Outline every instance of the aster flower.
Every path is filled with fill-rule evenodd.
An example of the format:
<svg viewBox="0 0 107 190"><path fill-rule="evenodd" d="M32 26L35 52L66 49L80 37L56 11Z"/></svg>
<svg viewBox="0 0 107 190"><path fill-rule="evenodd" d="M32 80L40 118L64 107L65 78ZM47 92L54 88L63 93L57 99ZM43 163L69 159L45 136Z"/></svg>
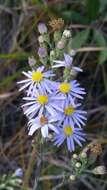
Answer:
<svg viewBox="0 0 107 190"><path fill-rule="evenodd" d="M80 87L80 84L76 81L78 80L71 80L73 81L69 82L56 83L56 89L57 87L56 94L62 95L70 101L73 106L74 104L74 98L84 99L83 98L82 94L83 95L86 94L85 89Z"/></svg>
<svg viewBox="0 0 107 190"><path fill-rule="evenodd" d="M82 125L84 126L85 124L84 120L85 121L87 120L86 116L87 112L80 109L78 107L82 106L81 105L80 103L72 105L69 101L68 99L65 99L63 108L63 112L60 113L60 124L64 121L69 122L71 126L73 122L74 123L79 127L83 126Z"/></svg>
<svg viewBox="0 0 107 190"><path fill-rule="evenodd" d="M48 78L54 76L54 75L51 70L44 72L43 73L44 67L45 66L40 66L42 67L39 67L36 71L34 70L26 72L23 72L23 73L28 79L23 80L18 82L18 84L22 84L23 86L18 90L21 91L25 89L29 90L27 92L28 97L31 93L33 96L33 92L35 88L40 88L40 87L49 92L51 92L53 88L53 84L54 84L52 81L48 80Z"/></svg>
<svg viewBox="0 0 107 190"><path fill-rule="evenodd" d="M29 118L33 118L38 112L38 116L40 116L46 112L46 111L50 114L54 116L59 114L56 112L60 112L62 111L61 104L61 99L63 102L64 98L63 96L58 96L60 95L54 96L53 94L49 94L44 91L43 90L42 88L41 90L37 91L36 89L35 91L35 95L34 93L33 97L24 97L23 99L27 101L28 102L24 104L23 103L22 108L25 107L27 107L27 109L22 109L25 110L24 113Z"/></svg>
<svg viewBox="0 0 107 190"><path fill-rule="evenodd" d="M52 66L53 68L57 68L61 67L70 68L75 71L79 72L83 72L81 71L83 70L78 67L76 67L72 65L73 60L73 56L72 58L69 54L64 53L64 60L63 61L59 60L54 60L53 62L58 64Z"/></svg>
<svg viewBox="0 0 107 190"><path fill-rule="evenodd" d="M14 173L15 176L22 178L24 173L22 168L17 168Z"/></svg>
<svg viewBox="0 0 107 190"><path fill-rule="evenodd" d="M37 129L40 129L41 131L41 133L44 138L48 137L49 133L49 130L51 130L55 132L56 133L58 133L57 127L55 125L55 121L56 123L57 119L52 117L48 115L46 116L43 115L34 119L31 119L28 124L29 124L29 133L27 134L32 135L33 135Z"/></svg>
<svg viewBox="0 0 107 190"><path fill-rule="evenodd" d="M57 135L56 133L53 139L54 143L54 146L55 144L58 148L66 139L67 145L67 147L70 152L74 151L75 149L75 143L82 147L82 145L81 141L83 141L84 143L85 139L85 134L84 134L82 129L81 128L77 128L72 125L72 126L69 124L70 123L65 121L63 127L63 128L58 127L60 128L58 128L59 132Z"/></svg>

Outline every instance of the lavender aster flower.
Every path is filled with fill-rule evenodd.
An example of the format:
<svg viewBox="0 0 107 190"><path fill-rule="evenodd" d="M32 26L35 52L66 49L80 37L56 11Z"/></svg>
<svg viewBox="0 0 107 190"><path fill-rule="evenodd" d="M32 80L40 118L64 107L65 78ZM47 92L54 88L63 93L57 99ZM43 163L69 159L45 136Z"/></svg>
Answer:
<svg viewBox="0 0 107 190"><path fill-rule="evenodd" d="M15 173L15 176L22 178L23 177L23 173L24 173L22 168L18 168L16 169L14 175Z"/></svg>
<svg viewBox="0 0 107 190"><path fill-rule="evenodd" d="M81 141L85 141L85 134L84 134L82 129L78 128L75 127L70 125L68 122L64 122L63 128L58 128L59 132L59 134L55 134L54 139L53 137L54 145L57 145L58 148L66 139L67 145L67 147L70 152L74 151L75 149L75 144L73 143L76 143L80 146L82 146Z"/></svg>
<svg viewBox="0 0 107 190"><path fill-rule="evenodd" d="M56 60L52 61L58 64L51 66L54 68L63 67L67 68L71 68L73 70L79 72L83 72L81 71L83 70L78 67L76 67L72 65L73 59L69 54L64 53L64 61Z"/></svg>
<svg viewBox="0 0 107 190"><path fill-rule="evenodd" d="M49 116L50 115L45 116L43 115L34 119L31 119L29 122L29 128L30 126L29 131L28 135L29 133L29 135L33 135L37 129L41 129L41 133L44 138L48 137L49 133L49 129L55 132L55 133L59 133L58 132L57 128L54 123L58 120L57 119Z"/></svg>
<svg viewBox="0 0 107 190"><path fill-rule="evenodd" d="M57 94L62 95L70 101L73 106L74 104L74 98L84 99L83 98L82 94L83 95L86 94L85 89L80 87L80 84L75 80L70 81L72 82L68 82L56 83L57 88L56 93Z"/></svg>
<svg viewBox="0 0 107 190"><path fill-rule="evenodd" d="M46 48L42 47L39 47L38 52L39 57L42 58L46 57L47 55L47 53Z"/></svg>
<svg viewBox="0 0 107 190"><path fill-rule="evenodd" d="M86 116L87 112L80 109L78 107L82 106L81 105L80 103L73 105L67 100L69 99L67 99L64 101L63 112L60 113L60 124L65 121L70 123L70 125L73 125L74 122L78 127L81 127L83 125L84 127L85 123L83 122L87 120Z"/></svg>
<svg viewBox="0 0 107 190"><path fill-rule="evenodd" d="M27 110L26 108L24 114L28 116L26 117L33 118L38 112L38 116L39 116L43 115L46 111L50 114L54 116L57 115L58 110L59 112L62 111L61 104L61 99L63 102L64 97L60 96L55 96L51 94L47 94L46 92L41 89L42 90L37 91L36 89L35 91L35 95L34 93L33 97L24 97L23 99L27 101L29 101L23 105L21 106L23 107L27 107ZM59 101L60 99L60 103Z"/></svg>
<svg viewBox="0 0 107 190"><path fill-rule="evenodd" d="M33 96L34 89L37 88L42 88L47 91L50 92L52 91L54 85L53 85L54 83L52 81L48 80L48 78L54 76L54 75L51 70L47 71L48 72L43 72L44 68L44 66L40 66L42 67L39 67L36 71L34 70L26 72L23 72L23 73L28 79L23 80L18 82L18 84L23 84L23 86L18 90L21 91L25 89L29 90L27 92L28 97L31 93Z"/></svg>
<svg viewBox="0 0 107 190"><path fill-rule="evenodd" d="M39 23L38 26L38 30L40 33L41 34L47 33L47 28L45 24L43 23Z"/></svg>

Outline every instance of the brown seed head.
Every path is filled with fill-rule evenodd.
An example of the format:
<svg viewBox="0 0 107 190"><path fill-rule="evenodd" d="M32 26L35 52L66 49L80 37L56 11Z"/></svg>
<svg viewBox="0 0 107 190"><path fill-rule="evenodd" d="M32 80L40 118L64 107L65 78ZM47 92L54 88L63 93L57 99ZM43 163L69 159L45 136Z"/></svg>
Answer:
<svg viewBox="0 0 107 190"><path fill-rule="evenodd" d="M100 155L102 152L102 148L101 144L97 141L95 141L90 144L88 146L91 152L92 153L96 155Z"/></svg>
<svg viewBox="0 0 107 190"><path fill-rule="evenodd" d="M52 28L54 30L61 30L59 29L63 28L64 24L64 20L61 18L57 18L59 19L54 19L49 22L49 24Z"/></svg>

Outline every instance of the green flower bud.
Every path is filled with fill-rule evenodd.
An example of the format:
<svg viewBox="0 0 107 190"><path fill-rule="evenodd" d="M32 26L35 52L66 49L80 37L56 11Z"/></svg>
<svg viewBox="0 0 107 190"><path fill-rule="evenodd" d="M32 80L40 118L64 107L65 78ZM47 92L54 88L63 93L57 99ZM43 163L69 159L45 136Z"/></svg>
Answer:
<svg viewBox="0 0 107 190"><path fill-rule="evenodd" d="M78 155L77 154L73 154L73 158L76 159L78 158Z"/></svg>
<svg viewBox="0 0 107 190"><path fill-rule="evenodd" d="M83 151L80 155L80 157L84 159L87 158L87 154L84 152Z"/></svg>
<svg viewBox="0 0 107 190"><path fill-rule="evenodd" d="M57 44L57 48L60 49L64 49L65 45L65 42L61 40L61 42L60 40Z"/></svg>
<svg viewBox="0 0 107 190"><path fill-rule="evenodd" d="M38 38L39 43L43 43L44 41L44 39L42 35L41 34Z"/></svg>
<svg viewBox="0 0 107 190"><path fill-rule="evenodd" d="M106 169L105 166L99 166L95 168L92 170L93 175L94 174L97 175L104 175L106 173Z"/></svg>
<svg viewBox="0 0 107 190"><path fill-rule="evenodd" d="M69 38L71 37L71 31L69 30L64 30L63 35L64 37Z"/></svg>
<svg viewBox="0 0 107 190"><path fill-rule="evenodd" d="M81 166L81 164L82 163L78 162L75 164L76 168L80 168Z"/></svg>
<svg viewBox="0 0 107 190"><path fill-rule="evenodd" d="M74 175L70 175L69 179L72 181L74 181L76 178L76 176Z"/></svg>

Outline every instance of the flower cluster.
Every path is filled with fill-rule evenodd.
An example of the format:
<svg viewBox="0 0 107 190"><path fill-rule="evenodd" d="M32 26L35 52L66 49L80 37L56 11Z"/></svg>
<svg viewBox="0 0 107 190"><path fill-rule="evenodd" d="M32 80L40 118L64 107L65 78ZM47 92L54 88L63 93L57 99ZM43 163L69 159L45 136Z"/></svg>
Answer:
<svg viewBox="0 0 107 190"><path fill-rule="evenodd" d="M67 143L67 147L70 152L75 150L75 143L82 147L82 144L85 140L85 135L81 127L85 125L85 121L87 120L86 115L86 111L82 110L80 100L82 100L85 93L85 89L81 87L77 80L74 79L72 75L73 72L77 73L82 71L82 69L72 65L73 60L74 52L73 50L73 55L70 55L67 51L67 44L71 37L71 33L69 30L59 31L59 30L54 32L54 43L51 43L50 40L51 39L46 26L44 23L39 23L38 30L40 35L38 38L39 46L38 51L38 56L39 60L38 64L34 57L29 58L28 62L31 68L32 69L22 74L27 78L17 83L21 86L19 90L22 91L23 89L26 95L23 99L25 102L22 106L24 113L27 117L29 121L28 122L28 134L33 135L36 131L40 129L43 138L48 138L50 133L52 134L52 140L54 144L59 147L61 145L66 141ZM40 62L43 66L36 67ZM60 76L58 71L62 72L62 76ZM45 69L50 68L47 70Z"/></svg>

